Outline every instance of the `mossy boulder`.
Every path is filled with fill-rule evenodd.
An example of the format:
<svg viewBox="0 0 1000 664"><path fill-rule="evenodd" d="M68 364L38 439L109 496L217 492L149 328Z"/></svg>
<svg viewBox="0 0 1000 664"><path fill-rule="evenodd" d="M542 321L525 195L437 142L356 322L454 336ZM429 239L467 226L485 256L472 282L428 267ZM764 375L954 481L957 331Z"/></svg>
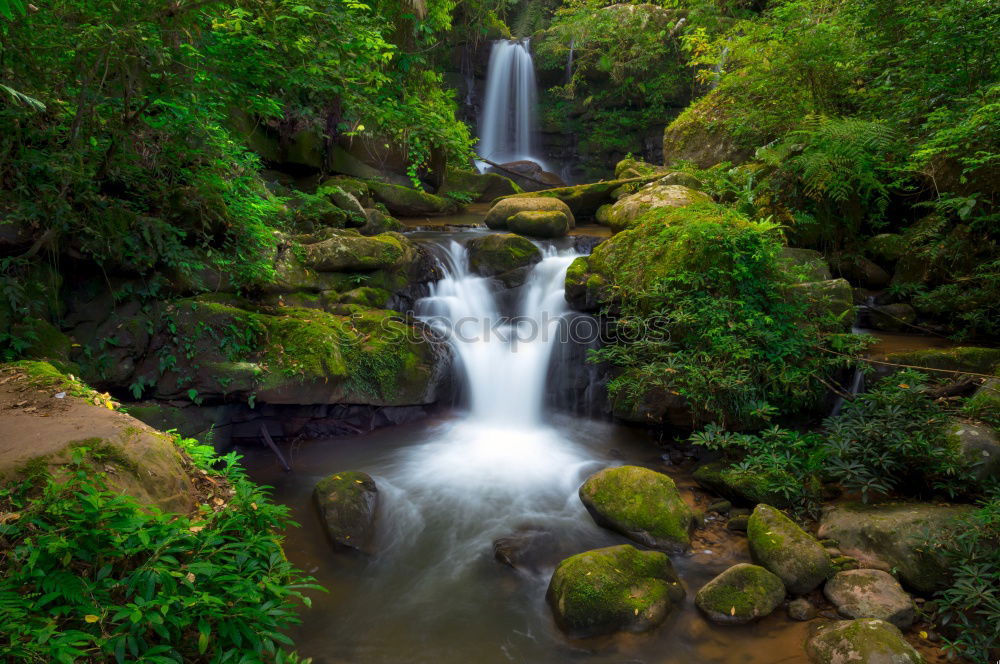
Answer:
<svg viewBox="0 0 1000 664"><path fill-rule="evenodd" d="M741 563L731 567L710 581L698 591L695 597L696 605L711 621L722 624L745 624L769 615L781 604L785 596L785 588L780 578L762 567L753 564Z"/></svg>
<svg viewBox="0 0 1000 664"><path fill-rule="evenodd" d="M402 264L414 251L409 241L403 236L397 233L389 233L368 237L344 231L326 239L303 247L304 252L303 263L306 267L321 272L364 272L390 268Z"/></svg>
<svg viewBox="0 0 1000 664"><path fill-rule="evenodd" d="M569 229L569 219L563 212L555 210L536 210L519 212L508 219L507 224L509 230L515 233L534 237L553 238L565 236Z"/></svg>
<svg viewBox="0 0 1000 664"><path fill-rule="evenodd" d="M467 249L471 271L482 276L491 277L530 267L542 260L541 250L528 239L512 233L506 234L490 234L474 238L468 242Z"/></svg>
<svg viewBox="0 0 1000 664"><path fill-rule="evenodd" d="M738 164L749 160L753 154L753 149L747 145L748 141L737 138L730 128L730 119L741 115L738 99L725 88L715 88L689 106L665 128L663 139L663 159L667 166L681 162L693 162L697 167L706 169L720 163L727 162ZM768 140L750 141L755 145L763 145Z"/></svg>
<svg viewBox="0 0 1000 664"><path fill-rule="evenodd" d="M636 193L624 197L616 201L607 215L608 225L615 233L633 227L641 216L650 209L665 207L683 207L699 203L712 203L711 197L704 193L679 184L663 184L658 182L639 189Z"/></svg>
<svg viewBox="0 0 1000 664"><path fill-rule="evenodd" d="M370 181L368 186L374 198L385 205L392 214L406 217L435 216L454 214L458 211L459 207L455 201L446 197L434 195L420 190L389 183Z"/></svg>
<svg viewBox="0 0 1000 664"><path fill-rule="evenodd" d="M783 266L794 275L796 281L805 283L826 281L832 279L832 274L825 258L819 251L809 249L784 247L779 260Z"/></svg>
<svg viewBox="0 0 1000 664"><path fill-rule="evenodd" d="M868 239L864 246L865 252L877 261L880 261L887 264L897 262L906 252L910 245L908 241L903 235L894 233L882 233L874 236Z"/></svg>
<svg viewBox="0 0 1000 664"><path fill-rule="evenodd" d="M364 208L358 199L351 193L336 185L328 185L319 187L319 192L325 195L329 200L333 204L359 220L365 219L365 212Z"/></svg>
<svg viewBox="0 0 1000 664"><path fill-rule="evenodd" d="M978 387L974 394L968 398L964 408L965 412L976 418L990 420L995 424L1000 425L1000 378L992 378L984 381L982 385Z"/></svg>
<svg viewBox="0 0 1000 664"><path fill-rule="evenodd" d="M314 488L314 499L329 540L336 545L346 547L364 552L371 552L375 531L375 523L378 504L378 490L374 480L367 474L356 470L332 474L319 481Z"/></svg>
<svg viewBox="0 0 1000 664"><path fill-rule="evenodd" d="M953 371L962 371L990 375L1000 372L1000 349L979 347L964 346L945 349L930 349L892 353L886 357L887 361L900 364L929 369L943 369Z"/></svg>
<svg viewBox="0 0 1000 664"><path fill-rule="evenodd" d="M669 169L663 166L651 164L635 158L627 157L618 162L615 167L615 178L619 180L624 179L637 178L661 175L667 173Z"/></svg>
<svg viewBox="0 0 1000 664"><path fill-rule="evenodd" d="M602 205L614 203L614 192L624 187L633 187L637 189L660 176L654 175L649 175L569 186L559 187L521 194L512 198L533 198L540 197L557 199L565 203L576 218L590 218L595 216L597 211Z"/></svg>
<svg viewBox="0 0 1000 664"><path fill-rule="evenodd" d="M402 232L406 230L406 226L401 222L389 215L375 208L368 208L364 210L365 216L365 223L357 229L362 235L369 236L375 236L383 233L392 232Z"/></svg>
<svg viewBox="0 0 1000 664"><path fill-rule="evenodd" d="M589 477L579 489L580 499L598 524L616 531L646 546L673 552L683 551L690 547L690 534L695 525L695 517L690 507L685 503L671 478L663 474L637 466L621 466L602 470Z"/></svg>
<svg viewBox="0 0 1000 664"><path fill-rule="evenodd" d="M960 452L971 468L975 481L984 482L993 477L1000 478L1000 433L990 425L983 423L954 419L949 423L947 434L949 443ZM994 417L1000 417L1000 409L994 411Z"/></svg>
<svg viewBox="0 0 1000 664"><path fill-rule="evenodd" d="M875 619L858 619L852 620L821 623L814 628L813 634L806 644L806 651L812 664L843 664L856 661L860 664L923 664L923 659L905 639L898 628L887 622Z"/></svg>
<svg viewBox="0 0 1000 664"><path fill-rule="evenodd" d="M569 222L569 228L575 228L575 218L570 208L562 201L557 198L540 196L536 192L529 195L522 195L501 199L494 204L484 219L485 226L495 230L507 230L509 219L520 212L541 211L558 211L566 215Z"/></svg>
<svg viewBox="0 0 1000 664"><path fill-rule="evenodd" d="M781 578L789 592L796 594L804 594L816 588L832 574L830 556L814 537L807 533L784 514L771 506L760 504L754 510L749 520L747 532L751 555L754 561Z"/></svg>
<svg viewBox="0 0 1000 664"><path fill-rule="evenodd" d="M788 294L789 298L803 300L807 307L807 313L810 319L824 322L824 327L831 331L850 329L854 322L855 312L852 289L848 281L844 279L833 279L820 281L794 284L789 287Z"/></svg>
<svg viewBox="0 0 1000 664"><path fill-rule="evenodd" d="M69 367L72 342L68 336L64 334L51 323L44 319L36 317L28 317L12 324L10 328L11 337L23 339L26 344L21 352L21 356L27 359L45 359L64 367Z"/></svg>
<svg viewBox="0 0 1000 664"><path fill-rule="evenodd" d="M774 487L788 484L793 479L797 482L803 482L806 489L817 500L820 496L823 487L817 478L790 478L786 471L775 470L770 473L755 473L729 467L717 461L702 465L695 469L693 477L700 486L741 505L754 506L761 502L784 509L793 507L788 498L780 491Z"/></svg>
<svg viewBox="0 0 1000 664"><path fill-rule="evenodd" d="M839 572L824 585L824 594L843 617L855 619L860 618L874 618L886 621L901 629L907 629L912 625L915 613L913 600L902 588L896 579L886 571L871 569L856 569Z"/></svg>
<svg viewBox="0 0 1000 664"><path fill-rule="evenodd" d="M863 567L893 571L905 585L918 592L932 592L947 586L949 578L949 565L944 553L944 543L960 523L961 519L975 509L971 506L955 505L938 505L927 503L889 503L877 505L857 503L847 503L826 509L820 521L819 537L836 540L839 548L844 554L856 558Z"/></svg>
<svg viewBox="0 0 1000 664"><path fill-rule="evenodd" d="M496 173L479 173L461 170L453 167L447 167L443 184L436 193L441 196L451 193L463 193L472 195L475 202L490 202L497 198L521 193L521 188L509 178Z"/></svg>
<svg viewBox="0 0 1000 664"><path fill-rule="evenodd" d="M614 633L620 631L639 632L648 630L660 624L686 594L666 553L652 551L640 551L629 545L620 545L585 552L563 560L554 571L546 595L557 625L572 636L583 637Z"/></svg>

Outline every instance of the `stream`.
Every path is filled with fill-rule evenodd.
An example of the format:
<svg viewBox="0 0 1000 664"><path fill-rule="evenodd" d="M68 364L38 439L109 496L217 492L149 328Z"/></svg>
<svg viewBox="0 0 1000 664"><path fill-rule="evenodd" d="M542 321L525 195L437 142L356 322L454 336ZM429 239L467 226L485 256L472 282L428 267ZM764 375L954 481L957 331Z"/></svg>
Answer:
<svg viewBox="0 0 1000 664"><path fill-rule="evenodd" d="M543 245L545 258L533 268L515 303L502 303L488 280L469 274L462 239L482 231L465 231L435 240L445 276L417 306L417 313L433 325L461 331L450 335L468 405L417 423L382 429L362 435L306 442L289 449L294 473L284 474L270 453L259 449L243 450L252 479L274 487L274 500L289 506L300 527L287 532L287 556L330 591L312 594L313 608L302 611L303 624L290 632L300 653L320 664L563 662L735 663L764 664L804 662L805 623L790 622L781 610L754 625L720 627L703 620L692 601L697 588L733 564L749 560L744 537L712 519L696 539L693 553L672 558L687 589L687 600L658 628L646 634L626 634L582 640L568 639L556 628L543 596L553 569L561 559L578 552L629 541L595 525L576 495L586 476L610 464L637 463L672 475L691 504L705 502L686 472L669 463L645 431L547 408L549 366L561 319L567 313L562 289L565 272L576 253L570 246ZM380 493L374 556L335 550L328 544L311 498L314 484L329 473L361 470L373 476ZM494 560L493 540L527 530L545 533L545 546L517 570ZM518 316L511 323L495 325L503 313Z"/></svg>

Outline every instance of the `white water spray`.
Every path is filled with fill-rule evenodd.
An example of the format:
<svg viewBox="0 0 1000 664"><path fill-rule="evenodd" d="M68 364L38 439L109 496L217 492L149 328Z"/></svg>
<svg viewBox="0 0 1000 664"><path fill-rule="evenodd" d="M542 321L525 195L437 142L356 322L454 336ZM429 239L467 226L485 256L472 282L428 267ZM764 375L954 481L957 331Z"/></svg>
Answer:
<svg viewBox="0 0 1000 664"><path fill-rule="evenodd" d="M498 163L522 160L530 160L542 164L537 156L536 129L537 92L533 60L530 51L530 39L517 40L498 40L493 43L487 73L484 106L479 125L479 135L478 154L482 157Z"/></svg>

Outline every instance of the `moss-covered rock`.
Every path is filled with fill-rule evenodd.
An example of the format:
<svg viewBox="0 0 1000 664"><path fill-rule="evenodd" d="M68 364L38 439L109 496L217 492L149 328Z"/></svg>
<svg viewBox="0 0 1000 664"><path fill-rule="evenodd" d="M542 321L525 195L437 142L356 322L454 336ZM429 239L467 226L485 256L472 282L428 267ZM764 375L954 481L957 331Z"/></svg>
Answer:
<svg viewBox="0 0 1000 664"><path fill-rule="evenodd" d="M411 188L382 182L370 181L368 186L374 198L385 205L388 210L393 214L401 216L436 216L452 214L458 212L458 206L454 200L446 197L433 195L426 192Z"/></svg>
<svg viewBox="0 0 1000 664"><path fill-rule="evenodd" d="M1000 378L992 378L985 381L965 403L964 411L975 418L989 421L996 426L1000 426Z"/></svg>
<svg viewBox="0 0 1000 664"><path fill-rule="evenodd" d="M711 621L722 624L745 624L769 615L781 604L785 596L785 588L780 578L762 567L745 563L741 563L733 566L710 581L698 591L695 597L696 605Z"/></svg>
<svg viewBox="0 0 1000 664"><path fill-rule="evenodd" d="M507 230L509 219L520 212L531 211L559 211L566 215L570 228L575 227L575 218L570 208L562 201L557 198L541 196L536 192L529 195L521 195L502 199L496 202L487 214L484 221L487 227L496 230Z"/></svg>
<svg viewBox="0 0 1000 664"><path fill-rule="evenodd" d="M930 369L941 369L990 375L1000 372L1000 349L964 346L945 349L929 349L914 351L900 352L889 354L886 359L891 362L906 365Z"/></svg>
<svg viewBox="0 0 1000 664"><path fill-rule="evenodd" d="M406 226L401 222L379 210L374 208L368 208L364 210L365 214L365 223L357 229L362 235L369 236L373 236L389 232L402 232L406 230Z"/></svg>
<svg viewBox="0 0 1000 664"><path fill-rule="evenodd" d="M529 267L541 261L542 257L540 249L529 240L513 233L506 234L491 234L475 238L468 242L467 249L471 271L482 276L490 277Z"/></svg>
<svg viewBox="0 0 1000 664"><path fill-rule="evenodd" d="M555 210L536 210L534 211L522 211L510 217L507 222L508 229L515 233L534 237L553 238L565 236L569 229L569 219L563 212Z"/></svg>
<svg viewBox="0 0 1000 664"><path fill-rule="evenodd" d="M821 281L794 284L788 289L789 297L802 300L806 303L808 316L813 320L820 321L827 321L825 327L830 331L850 329L854 321L855 313L852 290L849 282L843 279L833 279Z"/></svg>
<svg viewBox="0 0 1000 664"><path fill-rule="evenodd" d="M50 322L39 317L28 317L11 325L10 332L12 337L23 340L26 344L21 352L21 356L27 359L43 359L48 360L62 367L70 368L71 340Z"/></svg>
<svg viewBox="0 0 1000 664"><path fill-rule="evenodd" d="M558 199L566 204L575 217L584 218L594 217L601 206L614 202L614 192L624 187L633 187L637 189L660 176L654 175L643 176L555 188L521 194L512 198L534 198L541 197Z"/></svg>
<svg viewBox="0 0 1000 664"><path fill-rule="evenodd" d="M669 165L681 162L692 162L700 168L707 168L723 162L741 163L753 156L753 149L747 146L748 141L737 138L730 129L728 119L739 114L736 99L725 89L715 88L687 108L664 130L663 143L664 164ZM763 145L768 140L752 141L753 145Z"/></svg>
<svg viewBox="0 0 1000 664"><path fill-rule="evenodd" d="M764 503L784 509L793 507L787 496L774 487L783 485L787 486L792 478L787 477L786 471L772 471L770 475L762 473L753 473L725 466L717 461L702 465L695 469L693 477L700 486L741 505L755 506L759 503ZM802 482L813 497L819 499L822 487L817 478L794 478L795 482Z"/></svg>
<svg viewBox="0 0 1000 664"><path fill-rule="evenodd" d="M932 592L946 586L949 578L948 565L943 548L949 532L956 528L960 519L975 509L971 506L919 503L890 503L878 505L850 503L831 507L824 512L820 523L819 537L835 539L841 552L857 559L863 567L893 571L905 585L919 592Z"/></svg>
<svg viewBox="0 0 1000 664"><path fill-rule="evenodd" d="M806 651L812 664L843 664L856 661L860 664L923 664L923 659L905 639L898 628L884 621L875 619L860 619L822 623L814 628L813 634L806 644Z"/></svg>
<svg viewBox="0 0 1000 664"><path fill-rule="evenodd" d="M893 263L900 259L906 252L909 247L909 243L903 235L894 233L883 233L872 237L867 240L864 246L866 253L876 260L885 263Z"/></svg>
<svg viewBox="0 0 1000 664"><path fill-rule="evenodd" d="M685 592L666 554L653 551L640 551L629 545L621 545L584 552L563 560L553 573L546 596L558 626L573 636L592 636L620 631L641 632L658 626L684 597Z"/></svg>
<svg viewBox="0 0 1000 664"><path fill-rule="evenodd" d="M658 182L639 189L636 193L624 197L616 201L607 215L608 225L615 233L635 226L637 219L650 209L665 207L683 207L699 203L712 203L711 197L704 193L678 184L665 184Z"/></svg>
<svg viewBox="0 0 1000 664"><path fill-rule="evenodd" d="M748 524L748 537L751 555L754 561L781 578L789 592L796 594L804 594L814 589L832 574L830 556L814 537L808 534L780 511L765 504L760 504L754 510Z"/></svg>
<svg viewBox="0 0 1000 664"><path fill-rule="evenodd" d="M389 233L368 237L353 233L343 232L316 243L304 246L303 262L305 266L319 272L363 272L389 268L400 265L415 253L410 242L403 236L397 233Z"/></svg>
<svg viewBox="0 0 1000 664"><path fill-rule="evenodd" d="M980 482L984 482L991 478L1000 478L1000 434L991 426L987 424L955 419L949 423L947 434L949 443L959 450L965 460L972 469L974 478ZM1000 408L994 412L994 417L1000 417Z"/></svg>
<svg viewBox="0 0 1000 664"><path fill-rule="evenodd" d="M378 490L374 481L368 474L357 471L347 471L332 474L319 481L314 488L314 499L327 534L333 544L365 552L370 552L374 540L376 515L378 503Z"/></svg>
<svg viewBox="0 0 1000 664"><path fill-rule="evenodd" d="M521 193L521 188L509 178L496 173L479 173L461 170L453 167L448 167L441 188L436 192L440 197L450 193L465 193L473 195L474 200L478 202L490 202L497 198Z"/></svg>
<svg viewBox="0 0 1000 664"><path fill-rule="evenodd" d="M782 251L780 262L788 271L794 275L796 281L805 283L812 282L820 282L832 279L832 274L830 268L822 254L818 251L808 249L785 247Z"/></svg>
<svg viewBox="0 0 1000 664"><path fill-rule="evenodd" d="M615 177L617 180L638 178L661 175L667 173L669 169L663 166L651 164L631 157L626 157L618 162L615 167Z"/></svg>
<svg viewBox="0 0 1000 664"><path fill-rule="evenodd" d="M598 524L616 531L646 546L673 552L687 550L690 546L690 534L695 524L694 513L683 500L672 479L665 475L639 466L621 466L602 470L589 477L579 489L580 499Z"/></svg>
<svg viewBox="0 0 1000 664"><path fill-rule="evenodd" d="M913 600L902 588L896 579L885 571L872 569L856 569L839 572L824 585L824 594L843 617L855 619L860 618L874 618L886 621L901 629L906 629L912 625L915 613Z"/></svg>

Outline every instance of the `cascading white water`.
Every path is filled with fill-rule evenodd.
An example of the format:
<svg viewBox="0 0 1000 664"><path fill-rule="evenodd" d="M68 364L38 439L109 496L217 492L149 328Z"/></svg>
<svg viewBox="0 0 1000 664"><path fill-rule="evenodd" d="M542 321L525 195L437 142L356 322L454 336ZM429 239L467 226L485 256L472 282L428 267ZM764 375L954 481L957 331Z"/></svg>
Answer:
<svg viewBox="0 0 1000 664"><path fill-rule="evenodd" d="M485 100L482 115L480 119L478 153L481 157L500 163L522 160L529 160L541 163L537 156L536 133L537 92L533 60L530 51L530 39L517 40L498 40L493 43L487 72Z"/></svg>

